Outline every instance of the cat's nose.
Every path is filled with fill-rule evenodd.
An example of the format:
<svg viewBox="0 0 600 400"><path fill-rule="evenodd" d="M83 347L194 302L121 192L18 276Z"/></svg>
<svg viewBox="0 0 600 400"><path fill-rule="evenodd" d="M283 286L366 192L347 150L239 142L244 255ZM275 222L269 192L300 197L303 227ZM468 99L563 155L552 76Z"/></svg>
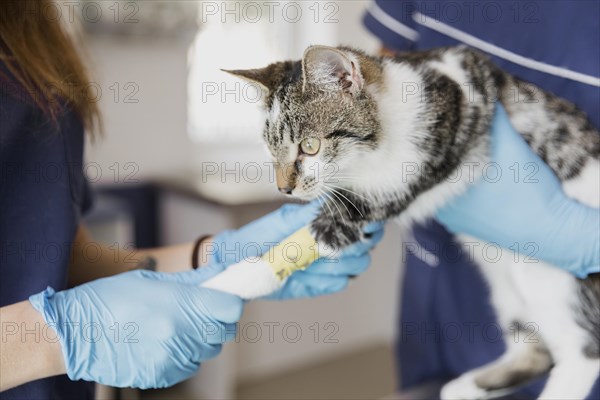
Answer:
<svg viewBox="0 0 600 400"><path fill-rule="evenodd" d="M283 186L278 188L280 192L287 195L291 195L294 188L287 186Z"/></svg>

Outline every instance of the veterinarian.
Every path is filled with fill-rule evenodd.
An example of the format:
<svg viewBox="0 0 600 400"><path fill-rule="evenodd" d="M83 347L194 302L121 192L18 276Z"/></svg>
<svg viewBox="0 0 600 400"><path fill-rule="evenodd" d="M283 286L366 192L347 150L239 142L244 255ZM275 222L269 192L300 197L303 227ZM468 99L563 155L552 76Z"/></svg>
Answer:
<svg viewBox="0 0 600 400"><path fill-rule="evenodd" d="M413 228L419 249L408 252L405 271L397 353L401 389L408 389L433 381L446 381L499 357L505 351L492 308L481 299L487 298L486 286L466 254L444 253L444 249L456 248L451 232L468 234L515 250L514 244L536 243L535 254L520 246L521 256L531 255L563 268L580 278L600 271L600 231L597 212L566 198L557 179L516 133L502 110L498 110L492 129L494 161L502 165L513 165L516 161L522 167L531 162L541 166L535 176L542 184L516 185L510 171L504 171L504 178L495 183L482 182L439 213L437 220ZM386 53L465 44L488 53L496 64L505 70L573 102L586 112L596 128L600 127L600 45L597 21L600 14L600 3L583 1L489 2L397 1L376 0L371 4L364 18L364 25L380 39ZM537 398L544 383L539 381L524 388L522 396ZM589 398L600 398L598 380ZM446 334L445 327L460 327L458 333Z"/></svg>
<svg viewBox="0 0 600 400"><path fill-rule="evenodd" d="M134 257L140 261L134 265L114 257L115 252L92 241L81 223L81 217L91 206L90 192L82 171L84 130L94 131L100 118L93 94L88 92L90 80L70 38L64 31L60 21L46 19L38 10L50 1L27 0L3 3L0 15L0 299L1 312L0 390L2 399L94 399L93 382L120 387L152 388L170 386L195 374L202 362L217 355L223 342L235 335L235 323L241 316L243 305L239 298L197 286L237 260L230 249L251 248L258 254L266 251L268 243L277 243L309 222L315 215L315 206L286 206L236 231L223 232L203 242L213 246L198 246L199 242L161 249L138 251ZM355 255L341 253L337 263L316 263L308 270L296 273L272 299L285 299L318 296L339 291L347 285L349 277L361 273L369 264L368 250L381 238L382 232L376 232ZM101 257L94 262L82 256L82 249L91 244L101 248ZM204 261L203 268L192 270Z"/></svg>

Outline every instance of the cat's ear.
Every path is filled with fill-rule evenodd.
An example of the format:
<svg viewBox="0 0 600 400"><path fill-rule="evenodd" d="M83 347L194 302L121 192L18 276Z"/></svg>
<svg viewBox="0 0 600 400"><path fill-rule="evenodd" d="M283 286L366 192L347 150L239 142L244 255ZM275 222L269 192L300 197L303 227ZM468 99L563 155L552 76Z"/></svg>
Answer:
<svg viewBox="0 0 600 400"><path fill-rule="evenodd" d="M257 83L258 84L269 93L273 92L277 87L281 85L284 80L293 70L293 63L289 61L281 62L274 63L264 68L241 70L227 70L223 69L221 70L251 82Z"/></svg>
<svg viewBox="0 0 600 400"><path fill-rule="evenodd" d="M315 85L326 90L341 90L349 94L354 96L363 89L364 79L360 71L358 60L352 56L336 48L324 46L310 46L305 50L302 62L303 69L304 89L309 85Z"/></svg>

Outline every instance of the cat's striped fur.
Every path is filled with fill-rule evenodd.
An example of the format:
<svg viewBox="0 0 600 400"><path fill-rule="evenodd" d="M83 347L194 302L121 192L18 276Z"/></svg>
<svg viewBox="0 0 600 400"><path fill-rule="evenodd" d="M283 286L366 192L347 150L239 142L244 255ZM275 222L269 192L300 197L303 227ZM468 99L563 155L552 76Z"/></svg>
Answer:
<svg viewBox="0 0 600 400"><path fill-rule="evenodd" d="M321 198L325 201L320 215L311 226L320 244L340 248L360 239L362 226L369 221L393 218L405 221L430 217L438 207L463 190L481 174L481 168L476 167L474 180L467 166L488 162L489 130L496 101L503 103L515 128L563 182L567 194L592 207L600 207L600 135L584 114L572 104L500 70L485 55L465 47L446 48L400 55L394 58L371 57L356 49L313 46L306 51L303 60L276 63L264 69L229 72L262 84L268 94L266 100L267 116L264 138L278 167L287 171L286 183L293 188L292 195L304 199ZM581 281L559 269L542 263L523 265L507 254L492 267L481 257L476 260L489 283L499 320L505 328L522 326L529 321L539 322L539 331L534 332L537 344L507 343L507 352L500 360L464 375L446 386L442 392L443 398L483 398L493 391L518 385L553 368L542 398L581 398L589 391L600 370L600 278L597 274ZM308 156L298 149L303 139L319 138L322 147L318 155ZM451 175L460 177L449 182Z"/></svg>

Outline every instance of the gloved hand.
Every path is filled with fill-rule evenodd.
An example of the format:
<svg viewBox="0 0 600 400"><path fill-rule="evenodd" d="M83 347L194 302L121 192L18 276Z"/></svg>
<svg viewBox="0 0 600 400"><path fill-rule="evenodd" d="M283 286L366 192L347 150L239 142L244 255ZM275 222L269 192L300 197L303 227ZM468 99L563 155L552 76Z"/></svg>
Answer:
<svg viewBox="0 0 600 400"><path fill-rule="evenodd" d="M289 277L284 286L278 291L264 298L279 300L313 297L339 292L346 288L351 278L361 274L367 269L371 261L369 253L382 239L384 232L384 224L378 222L367 225L363 230L367 237L364 241L358 242L342 250L336 258L320 258L303 271L297 271Z"/></svg>
<svg viewBox="0 0 600 400"><path fill-rule="evenodd" d="M600 272L600 210L585 206L567 197L562 189L561 183L550 168L535 154L520 135L513 128L503 107L498 103L492 126L492 161L497 163L502 174L500 179L483 179L468 189L466 193L453 200L437 212L437 219L453 233L463 233L522 252L522 256L532 256L568 271L583 279L592 272ZM515 169L520 173L516 176Z"/></svg>
<svg viewBox="0 0 600 400"><path fill-rule="evenodd" d="M30 302L43 316L46 322L58 332L67 373L70 379L92 381L118 387L157 388L170 386L192 376L203 361L216 356L220 351L222 342L235 337L235 325L242 313L242 300L234 296L197 286L202 282L222 271L223 267L215 264L195 271L172 274L138 270L98 280L64 291L56 292L51 288L30 297Z"/></svg>
<svg viewBox="0 0 600 400"><path fill-rule="evenodd" d="M212 262L216 262L228 266L247 258L260 256L273 246L308 224L315 218L319 209L318 203L313 202L306 205L289 204L237 230L223 232L213 238ZM383 223L372 223L364 229L368 237L364 242L356 243L340 252L339 256L331 259L320 259L315 262L304 271L298 271L291 275L282 289L266 298L270 299L285 299L314 297L337 292L343 290L347 285L350 277L360 274L368 267L370 260L368 253L383 237Z"/></svg>

